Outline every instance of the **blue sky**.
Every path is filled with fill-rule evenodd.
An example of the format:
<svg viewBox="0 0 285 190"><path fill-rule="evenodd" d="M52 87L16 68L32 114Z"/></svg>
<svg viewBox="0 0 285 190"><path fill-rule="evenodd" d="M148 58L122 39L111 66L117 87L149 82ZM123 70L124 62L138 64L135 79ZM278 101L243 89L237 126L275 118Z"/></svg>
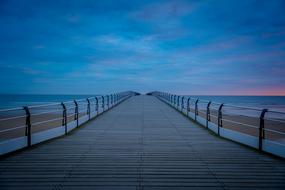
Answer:
<svg viewBox="0 0 285 190"><path fill-rule="evenodd" d="M0 0L0 76L1 84L0 93L83 94L109 93L116 91L133 90L141 92L156 90L185 94L206 95L285 95L285 1L273 0L258 1L248 0L185 1L181 0L173 1L119 1L71 0L67 1L57 0L42 1L34 0Z"/></svg>

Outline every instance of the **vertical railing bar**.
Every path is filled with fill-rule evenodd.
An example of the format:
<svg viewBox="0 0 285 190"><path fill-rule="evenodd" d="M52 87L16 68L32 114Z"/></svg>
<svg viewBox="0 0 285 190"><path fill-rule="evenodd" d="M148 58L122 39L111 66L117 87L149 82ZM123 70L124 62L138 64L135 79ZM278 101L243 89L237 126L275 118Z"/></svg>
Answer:
<svg viewBox="0 0 285 190"><path fill-rule="evenodd" d="M25 110L26 114L26 129L25 134L27 137L27 144L29 148L31 145L31 114L28 106L24 106L23 109Z"/></svg>
<svg viewBox="0 0 285 190"><path fill-rule="evenodd" d="M210 114L210 109L211 101L209 101L207 105L207 109L206 120L206 126L208 129L209 121L211 121Z"/></svg>
<svg viewBox="0 0 285 190"><path fill-rule="evenodd" d="M77 128L79 125L79 120L78 122L79 117L78 108L78 104L76 100L74 100L75 108L75 113L74 117L75 115L74 120L76 120L77 124Z"/></svg>
<svg viewBox="0 0 285 190"><path fill-rule="evenodd" d="M198 109L198 104L199 98L198 98L195 103L195 121L197 121Z"/></svg>
<svg viewBox="0 0 285 190"><path fill-rule="evenodd" d="M178 94L177 99L177 109L179 110L180 103L179 99L180 101L180 96Z"/></svg>
<svg viewBox="0 0 285 190"><path fill-rule="evenodd" d="M66 127L65 128L65 134L67 134L67 110L65 104L62 102L61 104L63 109L63 113L62 126Z"/></svg>
<svg viewBox="0 0 285 190"><path fill-rule="evenodd" d="M268 109L263 109L260 115L260 119L259 132L259 150L262 150L263 148L263 139L265 139L264 126L265 126L264 119L266 112L268 112Z"/></svg>
<svg viewBox="0 0 285 190"><path fill-rule="evenodd" d="M98 113L96 115L100 114L99 113L99 104L98 99L99 98L95 97L96 103L95 111Z"/></svg>
<svg viewBox="0 0 285 190"><path fill-rule="evenodd" d="M222 108L224 105L224 103L222 103L219 108L218 113L218 135L220 135L220 127L223 127L222 116Z"/></svg>
<svg viewBox="0 0 285 190"><path fill-rule="evenodd" d="M91 119L91 114L90 105L90 101L88 97L87 99L86 99L88 104L87 105L87 112L89 120Z"/></svg>
<svg viewBox="0 0 285 190"><path fill-rule="evenodd" d="M184 95L181 100L181 112L183 112L184 106L184 97L185 99Z"/></svg>
<svg viewBox="0 0 285 190"><path fill-rule="evenodd" d="M187 102L187 116L189 116L190 108L190 103L191 97L188 97Z"/></svg>
<svg viewBox="0 0 285 190"><path fill-rule="evenodd" d="M113 104L116 105L116 94L113 94Z"/></svg>
<svg viewBox="0 0 285 190"><path fill-rule="evenodd" d="M105 110L105 105L104 96L102 96L102 105L103 113Z"/></svg>
<svg viewBox="0 0 285 190"><path fill-rule="evenodd" d="M109 95L106 95L107 99L107 106L108 108L106 109L109 109Z"/></svg>

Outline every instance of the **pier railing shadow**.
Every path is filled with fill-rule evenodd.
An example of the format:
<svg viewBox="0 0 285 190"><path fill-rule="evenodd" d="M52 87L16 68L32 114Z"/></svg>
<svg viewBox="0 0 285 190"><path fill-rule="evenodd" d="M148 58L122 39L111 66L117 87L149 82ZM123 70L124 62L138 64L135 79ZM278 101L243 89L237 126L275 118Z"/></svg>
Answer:
<svg viewBox="0 0 285 190"><path fill-rule="evenodd" d="M27 147L57 137L67 134L74 129L110 109L130 97L137 94L137 93L130 91L118 93L92 97L85 99L79 99L70 101L47 104L40 105L19 107L20 108L4 109L0 110L0 155L6 154L13 151Z"/></svg>
<svg viewBox="0 0 285 190"><path fill-rule="evenodd" d="M209 100L200 99L187 96L183 96L162 92L152 92L151 94L170 105L196 122L222 137L244 144L253 148L285 158L285 113L268 109L240 106L230 104L213 102Z"/></svg>

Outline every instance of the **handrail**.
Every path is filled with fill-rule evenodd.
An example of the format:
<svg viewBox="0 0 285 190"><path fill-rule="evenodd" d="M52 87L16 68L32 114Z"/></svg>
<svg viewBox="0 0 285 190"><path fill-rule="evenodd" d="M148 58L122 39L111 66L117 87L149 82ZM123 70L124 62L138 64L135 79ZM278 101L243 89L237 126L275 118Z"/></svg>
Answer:
<svg viewBox="0 0 285 190"><path fill-rule="evenodd" d="M37 105L29 106L29 108L38 108L42 107L55 106L57 105L58 107L60 105L59 101L58 103L54 103L46 104Z"/></svg>
<svg viewBox="0 0 285 190"><path fill-rule="evenodd" d="M8 140L19 138L16 130L20 130L25 129L25 135L20 137L26 138L26 146L31 146L36 143L33 139L33 135L47 131L57 128L59 129L62 127L63 131L62 135L66 134L73 129L79 126L83 123L114 107L117 104L132 96L138 94L137 93L130 91L115 93L109 95L101 96L96 96L83 99L78 99L70 101L50 103L46 104L38 105L27 106L15 108L4 109L0 110L0 121L6 124L1 130L1 123L0 124L0 130L1 142L5 142ZM33 126L45 126L45 128L37 127L35 132L32 132ZM23 111L22 115L16 115L15 111ZM3 154L2 149L0 149L0 155ZM95 105L95 110L90 107ZM17 147L11 151L17 150L19 147ZM59 125L57 121L61 121ZM51 132L48 136L53 133L55 132ZM9 134L6 138L7 132Z"/></svg>
<svg viewBox="0 0 285 190"><path fill-rule="evenodd" d="M0 119L0 123L2 121L5 121L15 119L24 118L27 116L25 115L20 115L22 116L18 116L5 118Z"/></svg>
<svg viewBox="0 0 285 190"><path fill-rule="evenodd" d="M212 130L220 136L224 136L227 135L223 132L221 135L221 131L228 130L251 136L253 136L249 138L257 138L258 145L254 145L247 142L239 141L240 143L244 143L248 145L263 151L268 151L268 146L266 150L265 149L263 144L264 140L268 140L271 142L275 142L283 144L284 148L283 152L285 152L285 143L279 140L285 138L285 112L274 110L255 107L235 105L226 103L222 103L214 102L210 100L201 99L183 95L183 101L179 105L179 95L167 93L160 92L154 91L152 94L187 116L196 122L206 127L207 129ZM240 111L246 110L251 111L256 111L259 115L259 117L250 116L243 113L242 115L237 115L234 113L230 116L227 109L228 107L233 108L240 108ZM246 128L250 128L253 130L257 130L257 134L251 134L248 130L245 132ZM275 138L271 135L266 136L266 132L273 133L280 136L279 138ZM244 120L250 118L259 120L259 124L251 124L255 122L253 122L250 120ZM230 127L229 125L234 125L243 126L243 129L235 128ZM285 157L285 153L276 153L276 148L272 153ZM187 97L186 108L184 112L184 96ZM199 109L200 102L205 103L205 107ZM278 114L280 115L274 116L268 117L269 113ZM200 116L199 113L204 113ZM178 104L176 100L176 96L178 101ZM233 137L226 137L231 139ZM213 122L211 118L214 118ZM224 120L227 123L223 123ZM193 108L192 106L196 106ZM190 107L192 108L190 111ZM278 118L278 116L282 118Z"/></svg>
<svg viewBox="0 0 285 190"><path fill-rule="evenodd" d="M4 112L13 111L20 111L24 109L21 107L17 107L15 108L10 108L4 109L0 109L0 112Z"/></svg>

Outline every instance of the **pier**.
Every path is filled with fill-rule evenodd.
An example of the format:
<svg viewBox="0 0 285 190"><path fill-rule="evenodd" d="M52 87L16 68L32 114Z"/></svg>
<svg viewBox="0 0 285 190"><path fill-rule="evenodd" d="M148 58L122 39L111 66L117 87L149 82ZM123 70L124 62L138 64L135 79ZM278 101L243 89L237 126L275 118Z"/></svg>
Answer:
<svg viewBox="0 0 285 190"><path fill-rule="evenodd" d="M218 124L214 127L214 123L209 125L208 117L202 121L202 115L198 113L199 118L187 106L187 99L176 99L175 106L170 94L155 92L148 95L139 95L135 93L123 94L115 100L114 96L101 100L92 102L86 105L87 110L86 114L81 116L77 108L77 116L69 122L67 115L63 115L63 122L61 128L48 134L51 139L38 140L45 137L44 133L35 137L31 134L16 138L23 138L25 142L21 150L16 151L6 150L0 161L0 189L7 189L120 189L124 190L133 189L264 189L285 189L285 161L282 157L283 151L282 147L275 148L271 153L267 142L262 139L264 150L259 150L259 136L254 137L256 141L246 138L238 142L240 138L236 133L231 133ZM67 124L74 121L72 125ZM215 130L219 129L219 133Z"/></svg>

